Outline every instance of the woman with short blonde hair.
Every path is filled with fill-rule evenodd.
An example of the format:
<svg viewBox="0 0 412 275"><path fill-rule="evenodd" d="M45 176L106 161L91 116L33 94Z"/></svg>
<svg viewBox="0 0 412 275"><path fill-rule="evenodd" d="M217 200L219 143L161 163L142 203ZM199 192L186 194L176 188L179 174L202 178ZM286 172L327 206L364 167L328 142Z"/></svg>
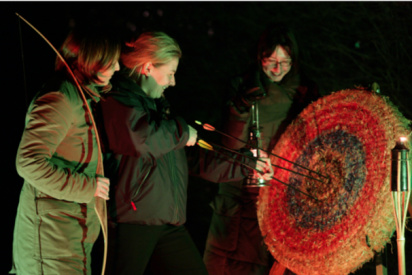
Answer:
<svg viewBox="0 0 412 275"><path fill-rule="evenodd" d="M185 146L194 146L198 132L179 117L170 117L164 110L164 90L176 84L175 75L182 52L174 39L162 32L147 32L142 34L134 41L127 43L121 55L122 70L113 79L113 90L101 104L103 121L107 143L106 167L115 168L106 172L114 176L110 179L116 187L116 191L108 205L113 227L109 227L110 245L108 261L108 274L143 274L147 267L155 274L208 275L200 255L185 227L188 174L188 166L186 157Z"/></svg>
<svg viewBox="0 0 412 275"><path fill-rule="evenodd" d="M148 61L150 61L156 66L160 66L169 62L174 58L180 59L182 55L181 49L177 42L173 38L162 32L147 32L140 35L137 40L127 43L125 48L121 56L121 62L129 71L129 76L137 80L141 75L143 69L143 65Z"/></svg>

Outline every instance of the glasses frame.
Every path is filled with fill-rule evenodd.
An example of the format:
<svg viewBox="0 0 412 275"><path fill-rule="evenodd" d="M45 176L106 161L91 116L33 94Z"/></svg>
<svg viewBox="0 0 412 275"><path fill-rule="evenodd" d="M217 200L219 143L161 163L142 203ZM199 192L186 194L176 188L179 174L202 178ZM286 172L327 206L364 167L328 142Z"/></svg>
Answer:
<svg viewBox="0 0 412 275"><path fill-rule="evenodd" d="M283 69L287 69L291 68L291 67L293 63L292 59L288 60L285 60L279 61L268 58L263 58L261 61L263 66L267 66L273 68L277 67L276 68L280 65L281 68Z"/></svg>

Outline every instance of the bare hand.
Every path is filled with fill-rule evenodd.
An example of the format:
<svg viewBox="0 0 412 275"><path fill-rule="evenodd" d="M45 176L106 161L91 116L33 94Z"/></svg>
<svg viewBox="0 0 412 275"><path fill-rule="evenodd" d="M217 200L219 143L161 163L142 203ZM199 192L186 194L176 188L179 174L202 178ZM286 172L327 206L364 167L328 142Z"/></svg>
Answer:
<svg viewBox="0 0 412 275"><path fill-rule="evenodd" d="M186 146L192 146L196 144L197 138L197 130L192 127L189 125L188 124L189 130L189 138L186 144Z"/></svg>
<svg viewBox="0 0 412 275"><path fill-rule="evenodd" d="M258 177L267 181L273 178L274 172L271 163L270 159L266 157L260 157L256 164L256 169L260 171L262 171L262 173L260 173L256 172Z"/></svg>
<svg viewBox="0 0 412 275"><path fill-rule="evenodd" d="M95 197L99 197L106 200L109 200L109 189L110 181L109 179L104 177L99 176L95 179L97 179L97 187L96 191L94 195Z"/></svg>

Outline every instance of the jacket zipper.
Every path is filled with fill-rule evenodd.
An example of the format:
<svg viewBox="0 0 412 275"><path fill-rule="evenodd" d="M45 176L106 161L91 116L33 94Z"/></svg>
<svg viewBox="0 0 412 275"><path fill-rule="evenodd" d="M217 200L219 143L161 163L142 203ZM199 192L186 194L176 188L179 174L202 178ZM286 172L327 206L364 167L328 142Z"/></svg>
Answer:
<svg viewBox="0 0 412 275"><path fill-rule="evenodd" d="M170 152L168 158L170 168L171 166L172 178L171 176L173 186L174 188L174 204L175 202L174 209L174 213L173 222L176 223L178 222L178 212L179 208L178 204L177 193L176 174L176 169L175 171L174 165L176 165L173 161L173 156Z"/></svg>
<svg viewBox="0 0 412 275"><path fill-rule="evenodd" d="M140 192L141 187L142 187L145 182L151 171L151 169L149 169L149 170L146 174L138 188L133 197L137 197L137 196ZM131 200L131 205L134 211L138 211L137 210L136 206L133 200Z"/></svg>

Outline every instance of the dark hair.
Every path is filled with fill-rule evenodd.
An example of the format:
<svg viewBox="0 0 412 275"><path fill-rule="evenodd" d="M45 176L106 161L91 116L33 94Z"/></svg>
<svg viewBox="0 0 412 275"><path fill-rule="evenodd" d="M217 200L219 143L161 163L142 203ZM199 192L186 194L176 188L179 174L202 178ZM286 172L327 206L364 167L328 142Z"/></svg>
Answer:
<svg viewBox="0 0 412 275"><path fill-rule="evenodd" d="M121 45L120 40L110 32L105 32L94 29L84 29L80 30L73 30L68 36L61 47L60 52L74 73L76 77L80 80L81 84L99 83L100 81L97 75L99 72L107 69L114 65L118 60L120 55ZM56 71L65 70L65 65L58 57L56 60Z"/></svg>
<svg viewBox="0 0 412 275"><path fill-rule="evenodd" d="M257 53L257 59L260 64L262 59L270 56L276 48L279 45L283 47L288 53L292 60L292 67L289 73L296 74L298 71L298 46L294 35L292 31L287 27L282 24L276 22L272 22L267 26L265 30L260 37L258 42Z"/></svg>

